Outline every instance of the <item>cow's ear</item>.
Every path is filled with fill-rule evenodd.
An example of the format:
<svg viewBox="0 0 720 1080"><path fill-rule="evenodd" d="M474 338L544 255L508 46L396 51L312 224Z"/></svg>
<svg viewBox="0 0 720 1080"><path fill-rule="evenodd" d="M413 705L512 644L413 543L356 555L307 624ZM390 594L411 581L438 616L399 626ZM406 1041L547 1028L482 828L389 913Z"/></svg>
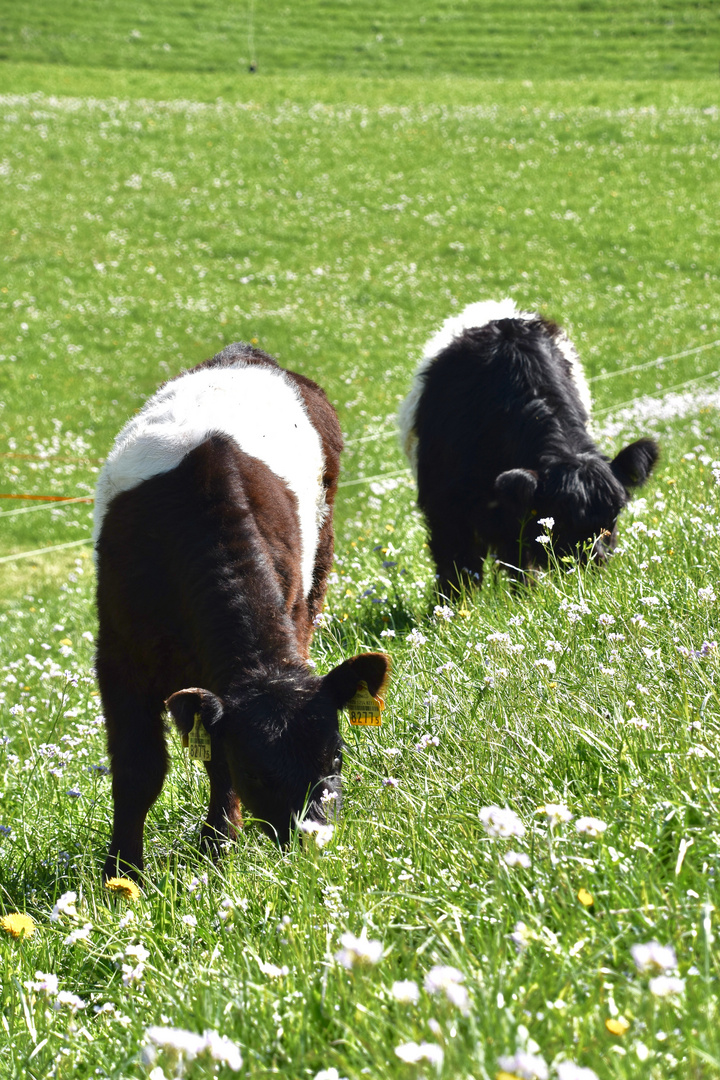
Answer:
<svg viewBox="0 0 720 1080"><path fill-rule="evenodd" d="M641 438L622 449L611 463L612 472L628 491L645 483L658 459L659 455L659 447L654 440L647 438Z"/></svg>
<svg viewBox="0 0 720 1080"><path fill-rule="evenodd" d="M360 683L364 682L372 696L378 696L385 688L389 679L390 659L385 653L374 652L361 654L347 660L327 674L323 680L323 687L329 694L337 709L343 708L356 692Z"/></svg>
<svg viewBox="0 0 720 1080"><path fill-rule="evenodd" d="M536 472L525 469L515 468L499 474L496 478L494 486L500 500L506 507L519 516L523 516L529 511L537 489L538 477Z"/></svg>
<svg viewBox="0 0 720 1080"><path fill-rule="evenodd" d="M209 731L220 719L223 713L223 702L209 691L199 688L187 688L173 693L164 704L172 716L177 727L182 734L187 735L193 729L195 716L199 714L204 727Z"/></svg>

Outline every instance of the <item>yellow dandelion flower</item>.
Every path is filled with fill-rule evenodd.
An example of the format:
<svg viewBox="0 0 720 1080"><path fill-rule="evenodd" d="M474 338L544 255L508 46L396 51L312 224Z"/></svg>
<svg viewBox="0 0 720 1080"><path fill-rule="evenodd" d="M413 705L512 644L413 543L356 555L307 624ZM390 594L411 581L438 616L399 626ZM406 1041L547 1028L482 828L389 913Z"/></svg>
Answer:
<svg viewBox="0 0 720 1080"><path fill-rule="evenodd" d="M32 917L26 914L15 912L4 916L0 918L0 928L14 938L19 939L23 937L29 937L33 935L36 928L35 923Z"/></svg>
<svg viewBox="0 0 720 1080"><path fill-rule="evenodd" d="M125 899L134 901L140 897L140 888L135 882L128 878L124 877L112 877L107 880L105 884L106 889L113 893L121 896Z"/></svg>
<svg viewBox="0 0 720 1080"><path fill-rule="evenodd" d="M583 887L577 892L577 898L583 906L588 908L594 905L594 899L591 893Z"/></svg>
<svg viewBox="0 0 720 1080"><path fill-rule="evenodd" d="M605 1020L605 1028L612 1034L618 1036L623 1036L630 1028L630 1022L622 1016L615 1018L609 1018Z"/></svg>
<svg viewBox="0 0 720 1080"><path fill-rule="evenodd" d="M513 1073L509 1073L505 1071L501 1071L496 1074L495 1080L521 1080L517 1075Z"/></svg>

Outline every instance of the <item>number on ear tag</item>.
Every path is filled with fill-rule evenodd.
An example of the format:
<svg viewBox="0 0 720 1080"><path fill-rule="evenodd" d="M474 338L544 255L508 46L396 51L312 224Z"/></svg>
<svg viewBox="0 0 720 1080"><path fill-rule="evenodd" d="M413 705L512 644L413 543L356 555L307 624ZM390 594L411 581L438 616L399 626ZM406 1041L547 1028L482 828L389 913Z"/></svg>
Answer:
<svg viewBox="0 0 720 1080"><path fill-rule="evenodd" d="M366 682L362 681L358 684L357 690L346 706L349 713L349 721L352 726L382 726L381 713L384 706L383 700L370 694Z"/></svg>
<svg viewBox="0 0 720 1080"><path fill-rule="evenodd" d="M189 756L191 760L206 761L211 761L211 738L201 721L200 713L194 715L194 725L188 736L184 736L183 745L188 747L189 752Z"/></svg>

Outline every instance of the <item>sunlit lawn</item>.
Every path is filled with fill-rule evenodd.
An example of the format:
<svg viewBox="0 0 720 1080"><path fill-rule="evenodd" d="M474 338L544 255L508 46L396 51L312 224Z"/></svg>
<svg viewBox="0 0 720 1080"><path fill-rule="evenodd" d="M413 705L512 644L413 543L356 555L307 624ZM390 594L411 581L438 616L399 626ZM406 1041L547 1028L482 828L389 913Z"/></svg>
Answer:
<svg viewBox="0 0 720 1080"><path fill-rule="evenodd" d="M32 915L36 932L24 941L0 930L0 1077L137 1077L233 1075L229 1045L180 1064L165 1049L152 1059L150 1025L217 1032L239 1045L248 1076L310 1077L335 1067L340 1077L531 1077L573 1080L564 1058L607 1078L718 1077L716 926L719 792L718 614L720 533L717 232L719 119L716 82L603 84L399 80L382 84L320 77L245 83L215 102L206 77L77 73L76 96L29 95L28 68L13 82L0 67L0 357L3 493L87 497L116 430L162 380L238 339L250 340L324 384L348 436L338 514L337 561L313 655L320 672L361 647L388 649L394 675L381 730L345 730L344 809L330 844L278 852L251 823L216 867L196 851L206 784L172 736L173 770L147 826L148 882L136 901L106 895L98 876L108 839L110 801L100 706L93 677L93 567L87 544L14 560L15 555L83 540L90 532L88 503L39 510L32 501L0 500L0 626L0 911ZM491 572L481 593L437 611L424 535L393 431L393 415L426 337L448 313L473 300L509 294L566 324L592 378L600 443L608 453L649 430L661 440L662 462L621 528L620 550L604 575L561 566L525 595ZM655 940L676 950L669 983L634 961L631 947ZM364 931L384 954L350 970L337 960L343 934ZM490 836L481 809L511 807L504 837Z"/></svg>

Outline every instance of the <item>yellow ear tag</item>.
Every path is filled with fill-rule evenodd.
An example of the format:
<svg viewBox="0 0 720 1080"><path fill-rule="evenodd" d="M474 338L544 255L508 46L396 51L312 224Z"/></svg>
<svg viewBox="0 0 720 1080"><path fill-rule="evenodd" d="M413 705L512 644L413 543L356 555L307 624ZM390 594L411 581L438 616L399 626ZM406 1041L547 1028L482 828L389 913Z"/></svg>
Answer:
<svg viewBox="0 0 720 1080"><path fill-rule="evenodd" d="M183 745L187 747L189 751L189 758L201 761L211 761L211 738L201 721L200 713L196 713L194 717L194 725L188 736L183 736Z"/></svg>
<svg viewBox="0 0 720 1080"><path fill-rule="evenodd" d="M385 703L381 698L370 695L366 682L362 681L358 685L356 692L348 702L346 707L349 713L349 721L352 726L382 726L381 713Z"/></svg>

